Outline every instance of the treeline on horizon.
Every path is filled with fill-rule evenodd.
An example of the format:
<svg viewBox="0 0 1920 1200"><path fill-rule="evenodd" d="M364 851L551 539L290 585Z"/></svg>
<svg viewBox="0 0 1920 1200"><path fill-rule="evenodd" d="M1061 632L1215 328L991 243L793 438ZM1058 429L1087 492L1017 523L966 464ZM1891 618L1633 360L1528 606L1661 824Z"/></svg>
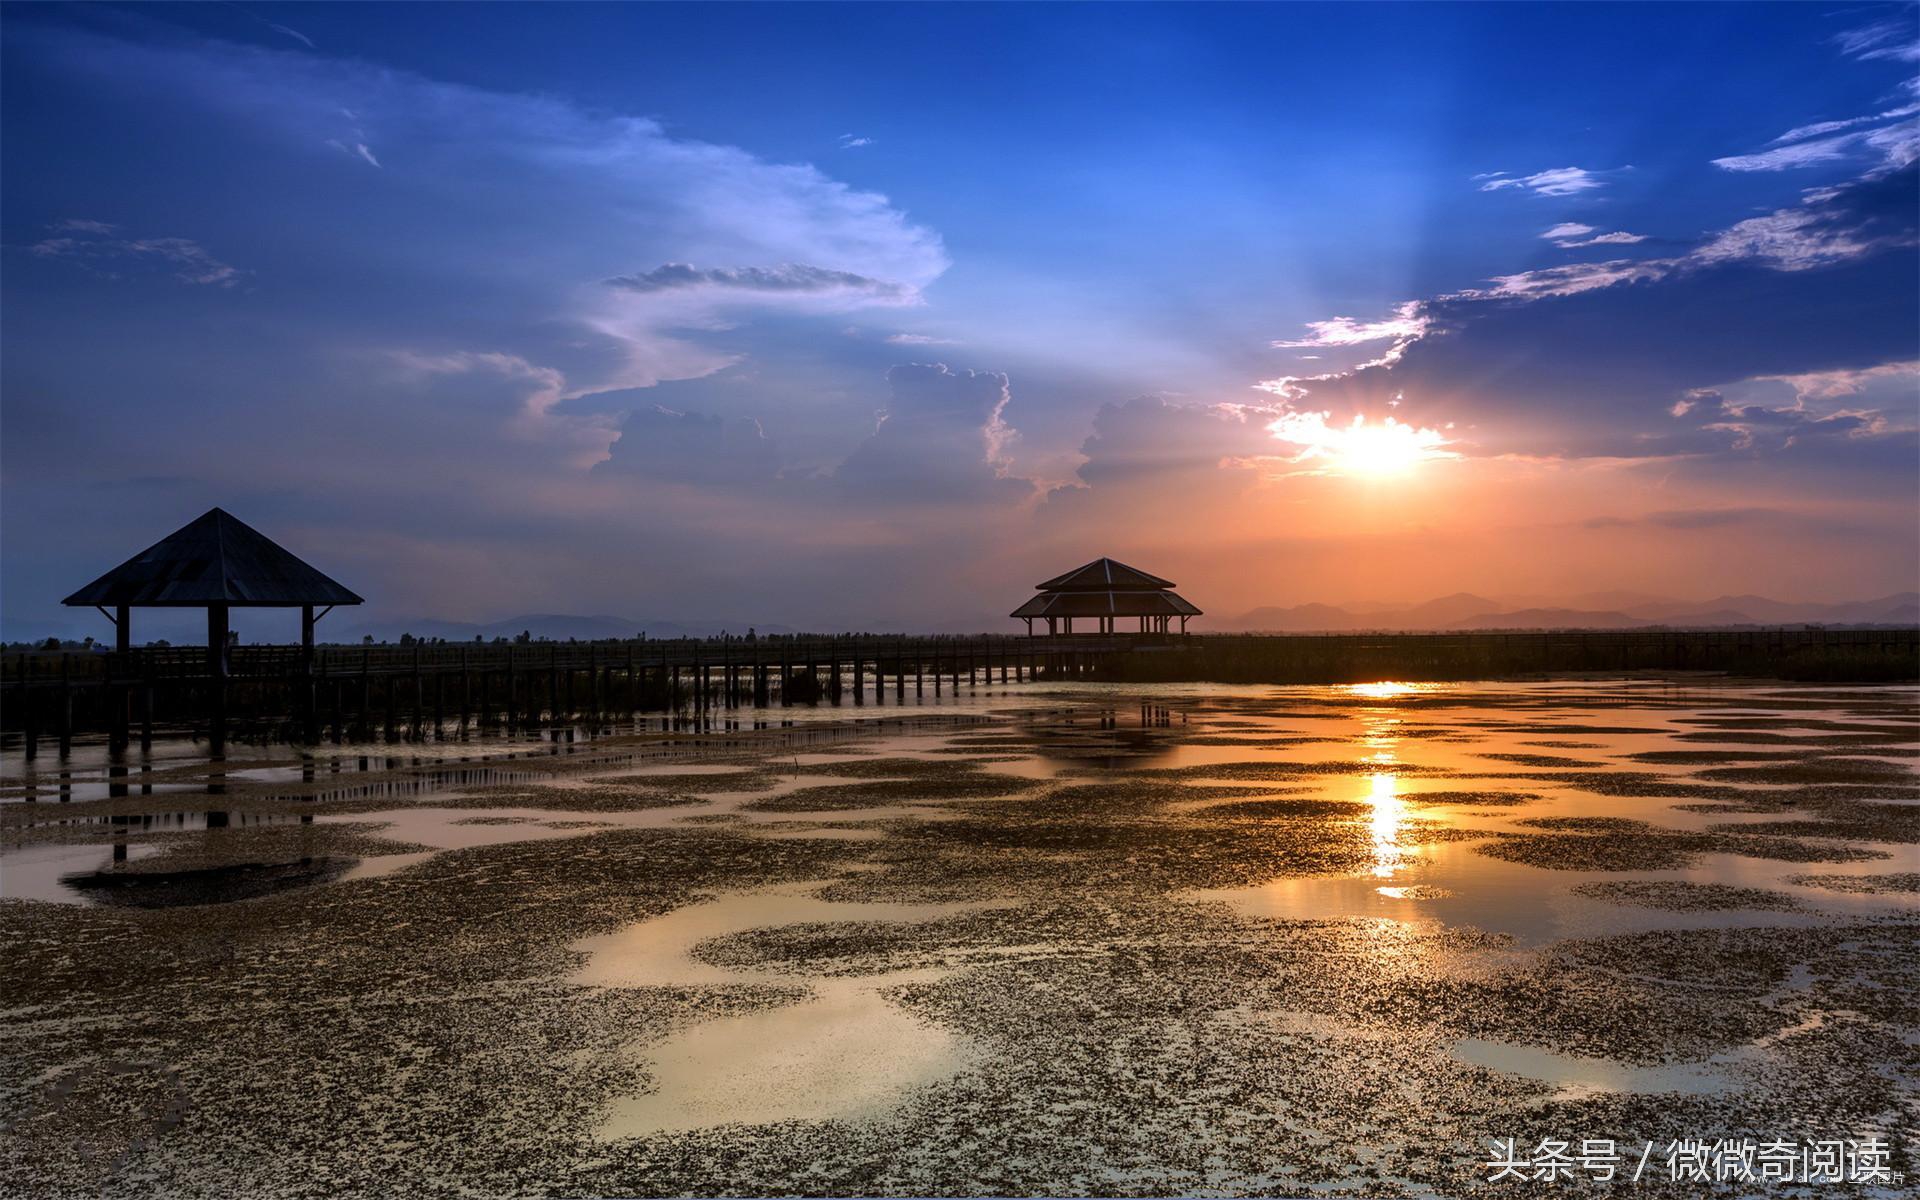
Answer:
<svg viewBox="0 0 1920 1200"><path fill-rule="evenodd" d="M1629 628L1529 627L1448 630L1391 628L1317 631L1195 631L1177 636L1188 641L1351 641L1355 639L1433 639L1483 637L1561 636L1630 637L1638 635L1721 634L1765 634L1779 632L1860 632L1913 630L1920 626L1882 623L1789 624L1724 626L1652 625ZM933 633L797 632L758 634L750 630L747 634L680 635L669 637L596 638L535 636L529 630L513 637L476 635L470 639L418 636L406 632L391 640L367 634L356 640L316 640L316 647L332 649L488 646L618 646L630 643L668 642L743 643L857 639L874 642L908 639L964 642L984 639L1025 641L1028 635L1018 632ZM76 639L48 638L0 641L0 650L10 653L42 652L107 653L114 649L110 641L90 636ZM204 647L204 641L173 641L163 638L134 643L135 650ZM285 642L243 642L237 631L229 634L229 645L289 645ZM1124 632L1112 635L1074 634L1078 637L1130 637Z"/></svg>

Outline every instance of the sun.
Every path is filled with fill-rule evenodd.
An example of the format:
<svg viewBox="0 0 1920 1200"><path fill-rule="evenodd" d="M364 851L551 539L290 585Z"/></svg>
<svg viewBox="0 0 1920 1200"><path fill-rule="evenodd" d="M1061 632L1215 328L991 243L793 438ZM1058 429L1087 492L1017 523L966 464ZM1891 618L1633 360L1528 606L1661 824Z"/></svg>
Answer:
<svg viewBox="0 0 1920 1200"><path fill-rule="evenodd" d="M1347 426L1329 424L1329 412L1295 412L1282 415L1266 427L1275 438L1302 447L1295 461L1320 461L1334 473L1375 478L1403 477L1424 461L1458 457L1446 448L1448 440L1440 430L1413 426L1389 417L1373 423L1358 413Z"/></svg>

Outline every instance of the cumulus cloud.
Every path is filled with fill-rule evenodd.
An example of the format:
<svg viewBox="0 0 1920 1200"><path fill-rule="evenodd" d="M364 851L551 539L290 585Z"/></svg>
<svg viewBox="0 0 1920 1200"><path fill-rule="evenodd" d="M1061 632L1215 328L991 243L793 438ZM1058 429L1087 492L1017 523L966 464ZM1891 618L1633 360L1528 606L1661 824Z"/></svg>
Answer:
<svg viewBox="0 0 1920 1200"><path fill-rule="evenodd" d="M884 493L896 502L977 500L1018 501L1032 492L1032 483L1008 475L1007 450L1016 433L1003 416L1011 397L1008 376L995 372L951 369L944 364L901 364L888 371L889 401L872 434L857 446L832 474L836 485L865 494Z"/></svg>
<svg viewBox="0 0 1920 1200"><path fill-rule="evenodd" d="M593 468L603 474L627 473L667 482L719 484L752 487L772 479L781 465L778 451L755 419L676 411L659 405L636 409L624 419L618 439L611 445L608 459Z"/></svg>
<svg viewBox="0 0 1920 1200"><path fill-rule="evenodd" d="M1525 176L1513 176L1501 171L1473 177L1483 181L1479 190L1488 192L1506 189L1519 189L1540 197L1555 197L1572 195L1602 187L1603 181L1596 173L1580 167L1565 167L1546 170Z"/></svg>
<svg viewBox="0 0 1920 1200"><path fill-rule="evenodd" d="M117 226L89 219L66 219L51 227L55 234L30 245L29 252L39 258L67 262L102 278L117 279L163 274L185 284L231 288L243 281L247 272L219 260L194 240L177 237L127 238L114 236Z"/></svg>

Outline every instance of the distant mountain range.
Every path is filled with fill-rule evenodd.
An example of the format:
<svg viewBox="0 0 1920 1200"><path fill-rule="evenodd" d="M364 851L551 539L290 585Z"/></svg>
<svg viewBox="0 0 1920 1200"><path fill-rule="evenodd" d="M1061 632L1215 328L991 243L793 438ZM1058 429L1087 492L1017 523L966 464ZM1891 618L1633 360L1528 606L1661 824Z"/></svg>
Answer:
<svg viewBox="0 0 1920 1200"><path fill-rule="evenodd" d="M1920 622L1920 592L1902 592L1876 599L1833 604L1789 603L1754 595L1724 596L1704 602L1688 602L1615 591L1570 598L1557 605L1524 599L1503 602L1468 593L1458 593L1415 605L1399 606L1356 604L1343 607L1317 603L1288 607L1262 606L1236 617L1207 620L1205 628L1220 631L1269 632L1342 632L1366 630L1478 630L1566 628L1611 629L1656 627L1697 628L1815 624L1830 625L1912 625Z"/></svg>

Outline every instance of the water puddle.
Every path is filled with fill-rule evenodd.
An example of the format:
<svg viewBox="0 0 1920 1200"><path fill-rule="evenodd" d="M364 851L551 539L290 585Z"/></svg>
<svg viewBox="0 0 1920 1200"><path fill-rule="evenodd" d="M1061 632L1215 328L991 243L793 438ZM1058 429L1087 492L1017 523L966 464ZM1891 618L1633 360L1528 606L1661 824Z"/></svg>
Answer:
<svg viewBox="0 0 1920 1200"><path fill-rule="evenodd" d="M1575 1100L1608 1093L1715 1095L1736 1086L1718 1061L1639 1067L1608 1059L1567 1055L1535 1047L1468 1037L1451 1043L1449 1054L1463 1062L1555 1085L1554 1101Z"/></svg>
<svg viewBox="0 0 1920 1200"><path fill-rule="evenodd" d="M940 978L940 969L857 977L826 977L720 966L697 959L694 949L703 941L751 930L808 923L922 922L992 907L990 903L886 904L827 902L814 895L825 882L808 882L750 892L728 893L575 945L590 956L571 981L585 985L622 988L752 985L804 986L806 997L794 1003L696 1025L667 1039L634 1047L655 1081L654 1090L609 1101L597 1136L612 1140L731 1124L761 1124L785 1120L854 1120L881 1115L917 1089L961 1072L975 1053L967 1038L919 1020L885 998L889 988Z"/></svg>

